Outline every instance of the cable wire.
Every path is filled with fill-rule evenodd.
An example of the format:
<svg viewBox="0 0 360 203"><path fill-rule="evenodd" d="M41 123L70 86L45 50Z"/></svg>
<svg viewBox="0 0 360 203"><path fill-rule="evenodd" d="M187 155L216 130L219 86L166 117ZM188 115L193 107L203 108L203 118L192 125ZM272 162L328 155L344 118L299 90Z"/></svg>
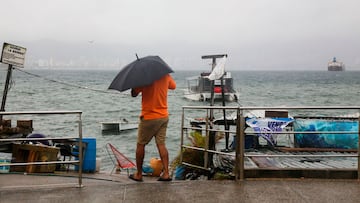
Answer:
<svg viewBox="0 0 360 203"><path fill-rule="evenodd" d="M98 92L102 93L111 94L119 94L116 92L112 92L104 90L96 89L88 87L86 87L70 83L47 78L40 75L39 75L25 71L21 69L15 67L14 69L15 69L23 73L30 75L34 77L40 78L47 81L57 83L68 86L74 87L76 88L89 90Z"/></svg>

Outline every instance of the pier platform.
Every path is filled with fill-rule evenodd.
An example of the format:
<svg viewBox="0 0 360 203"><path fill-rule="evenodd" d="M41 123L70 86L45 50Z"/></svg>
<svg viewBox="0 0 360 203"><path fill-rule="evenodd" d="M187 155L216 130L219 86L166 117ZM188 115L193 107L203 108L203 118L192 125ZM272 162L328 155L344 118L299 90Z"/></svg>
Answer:
<svg viewBox="0 0 360 203"><path fill-rule="evenodd" d="M203 180L185 181L159 182L156 177L144 177L144 182L136 182L128 179L126 173L116 174L110 176L108 173L84 174L83 183L83 187L78 187L78 178L74 175L68 173L47 175L29 175L21 174L0 174L0 203L15 202L92 202L98 203L111 202L211 202L319 202L359 202L360 184L359 180L323 179L248 179L238 182L231 180Z"/></svg>

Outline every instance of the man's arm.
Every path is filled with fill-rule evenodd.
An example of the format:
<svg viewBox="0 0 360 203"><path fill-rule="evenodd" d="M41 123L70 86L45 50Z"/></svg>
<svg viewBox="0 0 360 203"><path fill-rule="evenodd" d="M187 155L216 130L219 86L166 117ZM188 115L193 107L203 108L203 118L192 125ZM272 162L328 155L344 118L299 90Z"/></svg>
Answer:
<svg viewBox="0 0 360 203"><path fill-rule="evenodd" d="M139 92L138 93L135 89L131 89L131 96L134 97L138 96Z"/></svg>
<svg viewBox="0 0 360 203"><path fill-rule="evenodd" d="M176 90L176 83L173 78L169 75L170 78L169 83L168 89L174 90L175 88Z"/></svg>

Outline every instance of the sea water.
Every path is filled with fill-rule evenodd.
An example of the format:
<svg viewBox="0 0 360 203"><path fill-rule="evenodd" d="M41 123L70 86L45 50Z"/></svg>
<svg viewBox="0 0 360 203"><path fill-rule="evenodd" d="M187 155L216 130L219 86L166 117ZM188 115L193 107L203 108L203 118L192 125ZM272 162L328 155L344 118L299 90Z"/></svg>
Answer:
<svg viewBox="0 0 360 203"><path fill-rule="evenodd" d="M132 98L128 92L122 93L107 89L119 70L87 70L29 69L23 68L24 72L14 69L11 82L11 88L7 95L5 111L25 111L78 110L82 111L83 137L95 137L97 142L96 150L97 158L101 159L101 170L112 170L112 163L105 148L106 143L111 143L130 159L135 160L135 153L137 130L132 130L115 134L102 134L100 122L115 121L124 118L130 121L138 121L141 105L141 97ZM360 105L360 72L354 71L335 72L321 71L231 71L235 87L240 93L239 102L226 103L227 106L331 106L338 105L351 106ZM183 90L187 85L184 78L199 75L202 71L176 71L172 75L177 83L177 89L169 92L168 104L170 117L167 134L167 145L169 152L170 161L177 155L180 149L181 123L182 106L201 105L209 105L208 102L200 102L190 101L183 98ZM12 119L12 125L16 125L16 120L25 119L33 119L34 132L36 132L55 137L68 136L77 136L77 128L76 117L63 115L55 116L30 116L4 117ZM154 157L159 156L153 140L146 148L145 163ZM7 69L3 65L0 69L0 85L1 97L4 86Z"/></svg>

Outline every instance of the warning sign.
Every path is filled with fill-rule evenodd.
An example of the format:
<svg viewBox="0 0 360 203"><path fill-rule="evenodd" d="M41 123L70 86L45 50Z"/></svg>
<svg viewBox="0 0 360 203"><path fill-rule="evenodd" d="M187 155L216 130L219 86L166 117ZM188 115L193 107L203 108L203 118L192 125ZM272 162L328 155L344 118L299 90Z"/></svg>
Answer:
<svg viewBox="0 0 360 203"><path fill-rule="evenodd" d="M8 43L4 43L3 46L2 53L0 61L2 63L9 64L20 67L24 67L25 58L26 48L21 47L16 45L13 45Z"/></svg>

